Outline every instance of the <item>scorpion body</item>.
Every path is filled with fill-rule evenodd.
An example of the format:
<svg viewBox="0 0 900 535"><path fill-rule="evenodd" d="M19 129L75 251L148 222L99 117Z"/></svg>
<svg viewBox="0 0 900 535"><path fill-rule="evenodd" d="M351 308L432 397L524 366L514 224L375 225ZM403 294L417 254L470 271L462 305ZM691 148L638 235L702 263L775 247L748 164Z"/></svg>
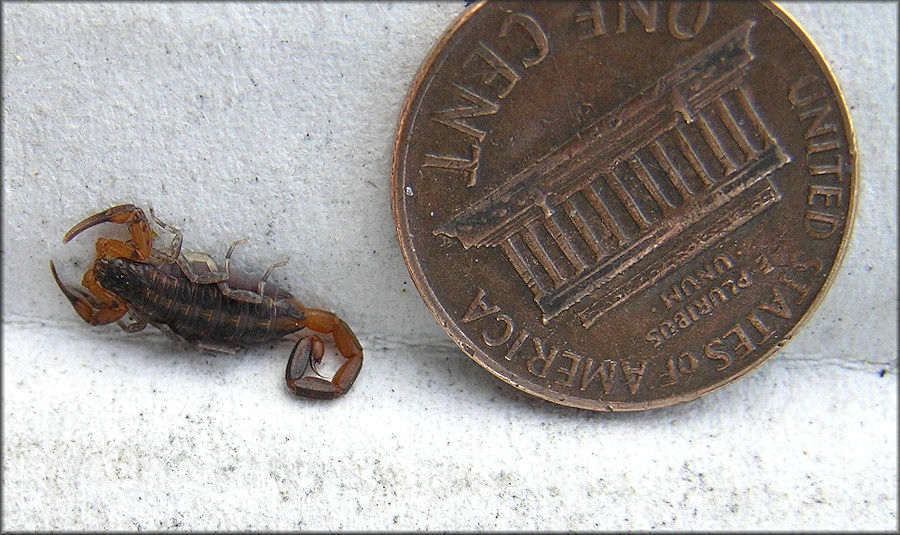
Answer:
<svg viewBox="0 0 900 535"><path fill-rule="evenodd" d="M117 258L111 260L99 259L95 266L94 276L100 286L112 292L127 302L132 311L152 324L166 325L175 335L189 342L194 342L210 347L243 347L247 345L272 342L301 329L306 315L291 304L292 295L276 289L276 296L266 295L257 303L232 297L224 293L217 284L202 284L193 282L174 264L151 264ZM234 287L235 273L228 281L229 286ZM274 288L270 283L266 288Z"/></svg>
<svg viewBox="0 0 900 535"><path fill-rule="evenodd" d="M259 280L230 270L230 258L235 246L243 240L233 243L226 254L224 270L219 270L211 256L201 253L181 253L182 232L154 218L156 223L174 235L169 253L153 248L154 234L143 211L127 203L93 215L73 226L62 240L66 243L87 228L106 222L125 224L132 235L128 242L100 237L96 243L97 258L84 275L82 283L84 290L67 286L61 282L52 261L51 270L58 286L80 316L91 325L103 325L115 322L127 332L136 332L151 324L177 341L188 343L198 348L233 353L247 345L273 342L305 328L318 332L332 334L336 348L346 360L330 381L320 377L304 375L309 368L318 376L315 366L324 356L324 342L316 335L300 337L291 352L285 374L288 387L299 396L329 400L342 395L353 385L362 365L362 348L352 330L333 313L304 307L289 293L266 281L272 270L286 262L273 264ZM128 313L133 321L127 324L123 319Z"/></svg>

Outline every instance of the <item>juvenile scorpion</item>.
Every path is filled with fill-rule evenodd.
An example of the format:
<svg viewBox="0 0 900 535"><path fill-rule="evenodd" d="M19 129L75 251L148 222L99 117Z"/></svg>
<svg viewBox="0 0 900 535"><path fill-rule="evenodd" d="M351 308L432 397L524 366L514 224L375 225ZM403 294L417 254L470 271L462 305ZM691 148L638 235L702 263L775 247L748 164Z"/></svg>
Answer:
<svg viewBox="0 0 900 535"><path fill-rule="evenodd" d="M58 286L82 319L93 326L116 323L127 332L137 332L151 324L174 340L201 349L233 353L248 345L274 342L305 328L324 334L332 334L335 345L345 361L330 381L320 377L314 365L321 363L324 355L324 342L314 334L301 337L293 347L286 368L285 377L288 388L298 396L319 399L332 399L347 393L359 374L363 360L363 350L356 336L344 321L331 312L305 307L289 293L266 280L275 268L284 265L286 261L271 265L259 280L229 269L234 247L247 239L232 243L225 257L224 267L221 271L212 257L204 253L186 253L181 250L182 234L180 230L158 220L150 208L150 215L155 223L173 235L168 252L154 248L155 235L143 210L131 204L122 204L90 216L73 226L63 237L64 245L87 229L106 222L126 225L131 237L126 241L101 237L95 242L96 258L81 280L83 289L66 286L61 281L51 259L51 272ZM304 376L308 368L317 376ZM123 320L128 313L133 322Z"/></svg>

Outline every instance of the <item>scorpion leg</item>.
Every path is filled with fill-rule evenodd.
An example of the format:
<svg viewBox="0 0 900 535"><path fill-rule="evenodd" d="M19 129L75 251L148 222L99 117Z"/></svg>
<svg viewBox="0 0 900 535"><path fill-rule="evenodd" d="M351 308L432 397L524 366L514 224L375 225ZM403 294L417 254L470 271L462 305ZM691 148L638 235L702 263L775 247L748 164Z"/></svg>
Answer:
<svg viewBox="0 0 900 535"><path fill-rule="evenodd" d="M152 206L148 206L150 219L151 219L159 226L173 235L173 238L168 251L169 252L159 251L160 253L168 262L175 263L181 254L181 251L183 239L183 234L181 230L162 221L155 216Z"/></svg>
<svg viewBox="0 0 900 535"><path fill-rule="evenodd" d="M121 224L126 224L131 235L133 244L128 243L117 240L104 239L98 240L97 247L98 252L101 252L101 246L115 256L143 260L151 256L153 236L147 217L142 210L131 204L123 204L92 215L72 227L63 237L63 243L67 243L83 231L99 224L107 222Z"/></svg>
<svg viewBox="0 0 900 535"><path fill-rule="evenodd" d="M99 286L93 276L93 271L89 270L85 275L81 284L92 293L88 294L78 289L71 288L63 284L59 278L52 260L50 264L52 275L60 289L70 302L75 310L84 321L94 326L118 322L127 312L127 305L113 294Z"/></svg>
<svg viewBox="0 0 900 535"><path fill-rule="evenodd" d="M133 321L131 323L127 323L122 319L116 322L118 326L128 333L133 333L138 332L144 329L148 324L148 320L142 317L134 315L132 312Z"/></svg>
<svg viewBox="0 0 900 535"><path fill-rule="evenodd" d="M220 271L214 259L206 253L192 252L177 255L176 262L182 271L192 282L200 284L217 284L224 295L237 300L258 304L264 302L264 295L265 283L274 268L285 265L287 261L278 262L269 267L258 284L257 291L231 288L228 283L231 276L230 271L231 259L234 250L238 244L245 243L248 239L244 238L235 241L230 246L225 256L224 269ZM205 267L207 272L200 273L197 266L201 269Z"/></svg>
<svg viewBox="0 0 900 535"><path fill-rule="evenodd" d="M166 337L176 344L183 347L189 344L185 339L179 336L167 325L160 322L151 321L153 322L148 322L162 332ZM199 349L198 344L194 343L193 345L194 349Z"/></svg>
<svg viewBox="0 0 900 535"><path fill-rule="evenodd" d="M230 267L231 259L233 252L237 245L248 242L248 238L243 238L235 241L230 245L228 251L226 252L224 270L226 274L230 274Z"/></svg>
<svg viewBox="0 0 900 535"><path fill-rule="evenodd" d="M230 275L225 271L220 271L214 259L209 254L198 252L181 253L176 260L177 264L188 279L197 284L214 284L226 281ZM199 273L194 265L206 266L207 273Z"/></svg>
<svg viewBox="0 0 900 535"><path fill-rule="evenodd" d="M264 300L261 295L249 290L236 290L229 287L228 282L230 275L230 260L234 249L240 243L247 242L246 238L233 242L226 253L224 270L220 271L214 259L206 253L192 252L182 254L177 257L176 262L188 279L197 284L217 284L222 292L229 297L256 304L260 303ZM200 273L197 266L206 267L206 273Z"/></svg>
<svg viewBox="0 0 900 535"><path fill-rule="evenodd" d="M271 273L275 268L285 266L288 262L288 260L282 260L284 261L277 262L271 265L266 271L260 281L258 285L257 293L261 296L266 295L264 293L266 281Z"/></svg>
<svg viewBox="0 0 900 535"><path fill-rule="evenodd" d="M170 327L164 323L153 321L146 322L162 332L169 340L182 347L188 347L198 351L203 350L234 355L242 348L221 344L217 345L215 344L197 341L191 341L184 338L178 334Z"/></svg>
<svg viewBox="0 0 900 535"><path fill-rule="evenodd" d="M230 262L233 251L238 244L246 242L247 238L237 240L230 245L225 257L224 270L220 271L214 259L206 253L193 252L182 254L183 232L179 229L162 221L156 217L152 207L149 207L150 217L156 224L173 235L173 238L168 251L159 251L160 255L170 262L176 263L188 279L195 283L202 284L219 284L221 288L227 281L230 276ZM195 264L203 265L207 268L207 273L200 273L194 268ZM257 304L260 300L250 300ZM222 290L228 289L226 285ZM251 296L253 292L248 292Z"/></svg>
<svg viewBox="0 0 900 535"><path fill-rule="evenodd" d="M220 289L226 296L239 300L255 304L263 302L263 295L260 293L256 293L249 290L242 290L234 289L229 286L231 257L235 248L239 244L247 242L248 238L242 238L232 243L229 248L225 256L225 265L224 267L225 279L217 283ZM262 281L260 284L264 284Z"/></svg>
<svg viewBox="0 0 900 535"><path fill-rule="evenodd" d="M230 278L230 267L231 257L236 246L249 240L246 238L233 242L226 253L224 270L225 280L218 281L218 285L223 294L234 299L256 304L263 302L265 298L264 292L266 281L271 273L275 268L287 264L287 260L278 262L270 266L264 274L258 284L256 292L249 290L237 289L231 288L228 282Z"/></svg>
<svg viewBox="0 0 900 535"><path fill-rule="evenodd" d="M352 386L360 371L363 360L363 350L355 335L346 323L331 312L313 309L305 310L307 318L306 326L315 331L323 333L331 333L339 352L347 360L338 370L330 381L317 377L302 377L308 366L315 372L314 364L321 362L324 351L324 343L316 336L302 337L295 346L290 356L286 370L286 384L297 396L319 399L333 399L346 393Z"/></svg>
<svg viewBox="0 0 900 535"><path fill-rule="evenodd" d="M168 261L176 263L188 279L195 283L202 284L218 284L224 293L228 293L227 281L230 276L230 260L234 249L240 243L246 242L247 238L237 240L231 244L226 254L224 270L220 271L214 259L208 254L195 252L182 254L183 231L162 221L155 216L152 206L149 207L150 216L156 224L172 234L173 238L168 252L159 251ZM196 264L206 265L207 273L198 273L194 266ZM254 295L252 292L245 292L252 298L242 300L259 303L262 299L253 299ZM220 350L217 348L201 348L206 349ZM230 297L241 298L237 294Z"/></svg>

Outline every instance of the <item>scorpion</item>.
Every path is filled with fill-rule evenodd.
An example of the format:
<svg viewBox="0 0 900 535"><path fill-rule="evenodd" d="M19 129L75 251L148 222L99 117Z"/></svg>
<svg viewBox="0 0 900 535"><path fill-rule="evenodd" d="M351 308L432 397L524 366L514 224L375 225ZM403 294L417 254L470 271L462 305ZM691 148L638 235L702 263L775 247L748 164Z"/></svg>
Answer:
<svg viewBox="0 0 900 535"><path fill-rule="evenodd" d="M345 361L328 381L315 370L324 357L324 342L315 334L300 337L292 349L285 372L287 387L301 398L334 399L346 393L357 378L363 362L363 351L358 339L345 322L331 312L305 307L288 292L266 281L275 268L286 264L287 260L271 265L259 280L231 269L230 262L235 246L248 240L237 240L229 247L221 271L210 254L181 251L183 232L156 219L150 206L152 221L173 235L168 252L154 247L155 234L143 210L131 204L122 204L90 216L73 226L63 237L64 245L87 229L103 223L124 224L131 236L127 241L101 237L95 242L96 259L83 276L82 289L63 285L52 260L49 265L57 285L81 318L92 326L116 323L126 332L133 333L152 325L177 342L201 349L234 354L247 345L274 342L305 328L319 333L332 335L335 346ZM304 376L309 368L315 375ZM132 321L124 321L127 313Z"/></svg>

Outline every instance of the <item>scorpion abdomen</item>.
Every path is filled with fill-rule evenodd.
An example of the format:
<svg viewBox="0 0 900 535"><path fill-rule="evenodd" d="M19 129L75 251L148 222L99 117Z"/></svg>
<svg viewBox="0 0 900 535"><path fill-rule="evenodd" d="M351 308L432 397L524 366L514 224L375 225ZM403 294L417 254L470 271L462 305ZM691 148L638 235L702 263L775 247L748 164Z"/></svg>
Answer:
<svg viewBox="0 0 900 535"><path fill-rule="evenodd" d="M110 260L100 259L95 266L95 277L100 285L126 301L132 311L148 322L165 325L186 341L234 346L275 341L301 327L285 330L278 325L278 308L274 299L266 297L256 303L226 295L217 284L192 282L175 264L157 265L120 258Z"/></svg>

